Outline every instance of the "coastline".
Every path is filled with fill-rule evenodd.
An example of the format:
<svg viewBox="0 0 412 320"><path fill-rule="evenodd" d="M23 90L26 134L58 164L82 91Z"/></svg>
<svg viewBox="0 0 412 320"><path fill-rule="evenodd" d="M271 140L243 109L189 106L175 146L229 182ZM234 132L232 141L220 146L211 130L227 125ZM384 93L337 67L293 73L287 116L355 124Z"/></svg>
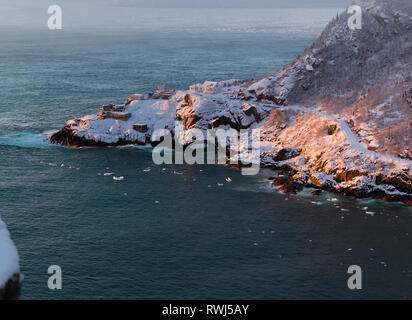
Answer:
<svg viewBox="0 0 412 320"><path fill-rule="evenodd" d="M256 80L230 80L218 82L209 81L193 85L187 90L167 93L163 97L161 89L157 97L151 95L133 94L123 104L103 106L98 115L91 115L67 121L63 129L51 136L50 142L71 147L94 146L112 146L129 144L156 145L151 136L157 129L173 129L175 120L181 121L185 130L197 129L204 131L215 128L261 130L261 166L281 170L290 178L275 182L280 189L292 192L301 186L309 186L361 198L370 197L391 201L401 201L408 205L412 205L412 155L409 147L411 139L409 124L411 118L409 93L412 86L412 76L406 71L412 63L411 58L402 51L393 52L381 43L411 40L410 30L412 22L408 17L400 19L396 12L397 8L385 3L373 6L363 1L358 1L365 9L363 30L350 31L346 22L350 15L345 12L331 21L317 40L296 59L273 74ZM391 62L394 58L400 61L395 68ZM388 17L382 24L382 17Z"/></svg>

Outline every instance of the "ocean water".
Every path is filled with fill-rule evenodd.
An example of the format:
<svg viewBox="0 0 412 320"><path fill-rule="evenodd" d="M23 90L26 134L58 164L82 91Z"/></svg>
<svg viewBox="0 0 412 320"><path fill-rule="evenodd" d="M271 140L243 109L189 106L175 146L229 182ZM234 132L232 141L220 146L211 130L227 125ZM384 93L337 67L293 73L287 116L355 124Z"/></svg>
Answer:
<svg viewBox="0 0 412 320"><path fill-rule="evenodd" d="M152 91L162 78L179 89L204 80L247 79L274 72L304 50L320 33L323 27L338 9L310 10L277 10L193 11L183 19L175 9L147 16L133 27L70 27L57 32L27 27L0 27L0 215L7 224L20 254L22 271L25 276L22 299L200 299L214 298L239 299L327 299L412 298L412 210L400 204L389 204L372 200L358 200L324 193L319 197L312 197L309 189L297 196L278 194L268 185L267 178L273 173L263 169L258 176L244 177L238 171L221 166L154 166L149 148L134 147L69 149L44 143L44 134L60 128L70 118L96 112L101 104L123 102L131 93ZM63 290L49 291L47 270L50 265L60 265L63 272ZM360 265L363 272L363 290L351 291L347 286L349 265ZM124 181L115 182L104 172L126 177ZM375 215L365 215L364 206Z"/></svg>

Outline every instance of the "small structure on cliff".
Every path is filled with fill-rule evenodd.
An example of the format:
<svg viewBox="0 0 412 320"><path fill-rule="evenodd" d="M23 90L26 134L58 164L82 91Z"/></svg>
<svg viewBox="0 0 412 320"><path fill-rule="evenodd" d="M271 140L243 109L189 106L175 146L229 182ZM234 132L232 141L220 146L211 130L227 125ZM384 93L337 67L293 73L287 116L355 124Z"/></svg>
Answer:
<svg viewBox="0 0 412 320"><path fill-rule="evenodd" d="M168 99L173 95L175 91L170 89L166 87L166 82L163 80L161 80L155 92L152 97L154 99Z"/></svg>
<svg viewBox="0 0 412 320"><path fill-rule="evenodd" d="M131 102L136 101L144 100L148 100L153 97L153 93L149 93L147 94L133 94L124 102L125 106L129 105Z"/></svg>
<svg viewBox="0 0 412 320"><path fill-rule="evenodd" d="M118 105L110 104L108 105L103 105L100 109L98 116L99 119L103 119L110 118L118 120L126 121L130 119L131 115L130 113L126 113L122 112L125 110L125 105Z"/></svg>
<svg viewBox="0 0 412 320"><path fill-rule="evenodd" d="M134 124L133 127L133 129L137 131L142 133L146 133L148 131L148 127L147 124Z"/></svg>

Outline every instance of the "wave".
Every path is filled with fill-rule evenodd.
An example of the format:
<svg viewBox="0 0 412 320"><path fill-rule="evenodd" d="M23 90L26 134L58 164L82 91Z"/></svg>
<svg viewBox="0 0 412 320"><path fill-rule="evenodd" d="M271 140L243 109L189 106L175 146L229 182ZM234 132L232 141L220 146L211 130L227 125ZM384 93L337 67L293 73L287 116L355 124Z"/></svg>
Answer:
<svg viewBox="0 0 412 320"><path fill-rule="evenodd" d="M52 132L45 132L41 133L32 131L23 131L21 132L15 132L3 135L0 136L0 146L12 146L26 148L44 148L56 146L48 142L48 138Z"/></svg>

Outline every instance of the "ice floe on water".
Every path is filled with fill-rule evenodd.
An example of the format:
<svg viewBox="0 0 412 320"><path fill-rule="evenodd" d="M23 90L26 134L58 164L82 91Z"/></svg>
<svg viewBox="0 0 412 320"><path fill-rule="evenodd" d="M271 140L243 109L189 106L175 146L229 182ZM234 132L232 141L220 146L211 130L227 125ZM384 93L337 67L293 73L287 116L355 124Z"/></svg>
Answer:
<svg viewBox="0 0 412 320"><path fill-rule="evenodd" d="M323 205L323 203L319 201L312 201L311 203L316 205L320 205L318 206Z"/></svg>

